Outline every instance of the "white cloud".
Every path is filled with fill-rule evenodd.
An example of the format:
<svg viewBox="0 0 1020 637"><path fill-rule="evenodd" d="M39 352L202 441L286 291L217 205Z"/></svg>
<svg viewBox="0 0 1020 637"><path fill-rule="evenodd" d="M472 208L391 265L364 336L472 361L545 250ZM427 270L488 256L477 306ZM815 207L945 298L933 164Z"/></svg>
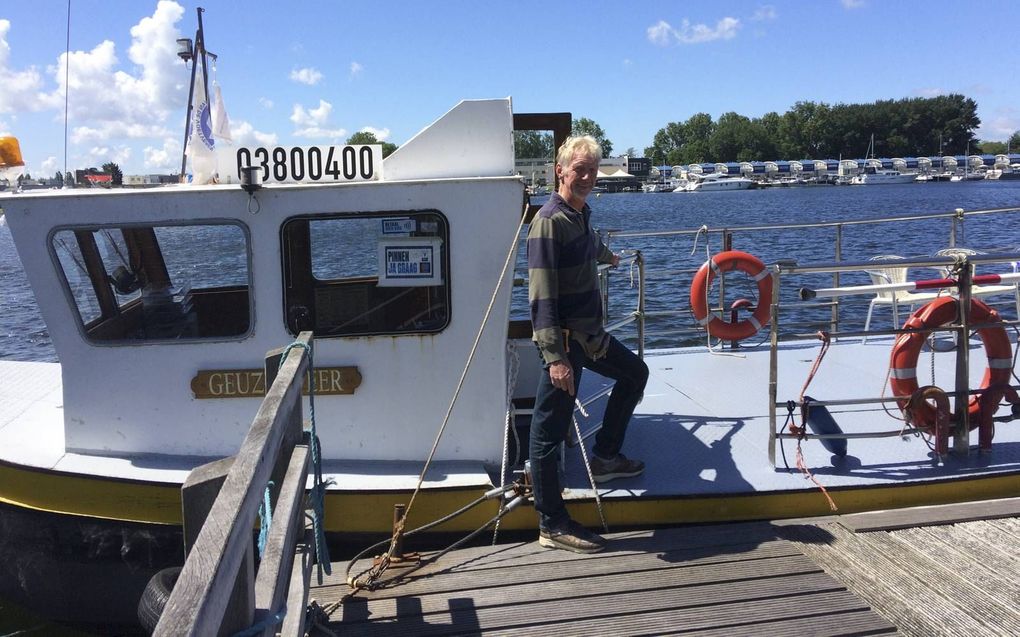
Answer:
<svg viewBox="0 0 1020 637"><path fill-rule="evenodd" d="M25 110L39 110L42 106L38 93L42 86L42 78L38 71L33 67L23 70L17 70L9 68L10 54L10 47L7 41L7 35L11 26L10 20L0 19L0 88L0 113L13 113Z"/></svg>
<svg viewBox="0 0 1020 637"><path fill-rule="evenodd" d="M267 146L275 146L278 142L278 136L274 133L267 133L256 130L248 121L231 121L231 136L237 146L246 146L254 142L260 145Z"/></svg>
<svg viewBox="0 0 1020 637"><path fill-rule="evenodd" d="M47 175L55 174L59 167L58 163L57 158L53 156L48 156L41 164L41 171Z"/></svg>
<svg viewBox="0 0 1020 637"><path fill-rule="evenodd" d="M777 18L777 13L776 8L772 5L760 5L755 11L751 18L754 21L770 21Z"/></svg>
<svg viewBox="0 0 1020 637"><path fill-rule="evenodd" d="M647 29L647 38L651 43L661 46L668 46L672 44L698 44L718 40L725 40L732 39L741 25L738 19L730 17L724 17L717 22L714 28L703 24L692 24L684 18L679 28L675 28L666 21L662 20Z"/></svg>
<svg viewBox="0 0 1020 637"><path fill-rule="evenodd" d="M1009 107L998 108L992 117L983 117L981 126L977 129L976 134L979 139L994 141L1005 141L1015 132L1020 131L1020 109ZM1011 148L1009 152L1020 152L1020 149Z"/></svg>
<svg viewBox="0 0 1020 637"><path fill-rule="evenodd" d="M332 111L332 106L330 103L320 99L318 107L313 109L306 109L299 104L295 104L290 119L296 126L310 127L319 126L327 122Z"/></svg>
<svg viewBox="0 0 1020 637"><path fill-rule="evenodd" d="M316 139L328 139L334 141L342 141L347 135L347 130L343 128L333 129L314 126L296 130L292 134L297 137Z"/></svg>
<svg viewBox="0 0 1020 637"><path fill-rule="evenodd" d="M262 107L268 110L274 108L274 102L267 98L263 97L259 97L258 102Z"/></svg>
<svg viewBox="0 0 1020 637"><path fill-rule="evenodd" d="M361 127L360 132L367 132L373 134L377 140L381 141L386 141L389 137L391 133L390 129L386 128L375 128L370 126L366 126L362 128Z"/></svg>
<svg viewBox="0 0 1020 637"><path fill-rule="evenodd" d="M178 172L180 168L181 154L182 150L180 142L172 138L168 137L163 140L163 146L159 148L151 146L146 146L143 151L144 159L144 166L148 169L155 171L169 171Z"/></svg>
<svg viewBox="0 0 1020 637"><path fill-rule="evenodd" d="M299 137L334 140L345 137L347 133L346 129L340 128L332 128L328 126L333 107L330 103L320 99L318 107L313 109L306 109L299 104L295 104L290 119L298 128L292 134Z"/></svg>
<svg viewBox="0 0 1020 637"><path fill-rule="evenodd" d="M111 121L103 121L94 127L86 126L78 126L72 129L70 137L71 142L75 144L90 143L101 143L114 139L141 139L166 136L172 133L167 127L160 124L138 123Z"/></svg>
<svg viewBox="0 0 1020 637"><path fill-rule="evenodd" d="M131 29L132 43L128 50L129 60L139 67L137 76L116 69L118 62L114 42L107 40L97 45L90 51L74 51L60 55L57 65L48 69L59 87L44 97L50 107L59 110L63 108L66 76L70 91L69 119L94 125L107 123L152 125L153 121L162 122L173 112L178 112L185 105L188 74L176 55L175 42L178 32L174 25L183 16L183 8L175 2L164 0L159 2L153 15L143 19ZM65 74L69 62L70 76Z"/></svg>
<svg viewBox="0 0 1020 637"><path fill-rule="evenodd" d="M323 77L322 73L315 69L310 67L306 68L296 69L291 72L289 77L293 81L311 86L318 84Z"/></svg>
<svg viewBox="0 0 1020 637"><path fill-rule="evenodd" d="M865 0L840 0L843 7L847 9L855 9L863 7L866 3Z"/></svg>
<svg viewBox="0 0 1020 637"><path fill-rule="evenodd" d="M937 87L924 87L920 88L917 88L911 91L912 95L925 98L930 98L949 94L949 92L945 89Z"/></svg>
<svg viewBox="0 0 1020 637"><path fill-rule="evenodd" d="M114 147L104 146L96 146L89 149L81 159L83 163L90 167L99 167L106 163L113 162L120 166L128 162L131 156L131 150L128 146L119 145Z"/></svg>
<svg viewBox="0 0 1020 637"><path fill-rule="evenodd" d="M361 75L364 69L363 65L353 60L350 65L350 72L349 76L351 80Z"/></svg>

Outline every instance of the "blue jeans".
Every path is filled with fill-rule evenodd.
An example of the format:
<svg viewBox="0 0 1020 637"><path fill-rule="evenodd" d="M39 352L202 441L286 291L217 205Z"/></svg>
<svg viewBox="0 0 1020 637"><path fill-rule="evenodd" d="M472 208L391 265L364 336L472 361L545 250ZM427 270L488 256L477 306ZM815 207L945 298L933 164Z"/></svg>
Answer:
<svg viewBox="0 0 1020 637"><path fill-rule="evenodd" d="M542 529L560 529L568 522L569 516L562 498L558 472L559 446L566 438L572 423L574 408L574 396L553 386L547 369L540 375L530 431L530 458L534 503L539 516L539 524ZM575 394L585 367L603 376L616 381L605 409L602 426L596 436L594 453L603 458L613 458L619 453L623 443L627 426L637 404L642 398L649 372L643 360L611 336L607 354L598 360L588 359L579 343L571 342L567 355L573 371Z"/></svg>

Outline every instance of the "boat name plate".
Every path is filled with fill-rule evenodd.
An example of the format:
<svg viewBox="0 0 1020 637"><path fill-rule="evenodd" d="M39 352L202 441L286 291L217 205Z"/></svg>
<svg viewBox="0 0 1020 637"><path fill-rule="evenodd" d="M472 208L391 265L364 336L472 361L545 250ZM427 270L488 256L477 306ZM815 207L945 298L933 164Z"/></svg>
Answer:
<svg viewBox="0 0 1020 637"><path fill-rule="evenodd" d="M199 370L189 383L195 399L244 398L264 396L266 392L264 371L256 369L229 369L225 370ZM317 367L312 371L315 381L315 395L342 395L353 394L362 381L362 377L356 365L343 367ZM302 390L304 394L308 394L308 377L306 377Z"/></svg>

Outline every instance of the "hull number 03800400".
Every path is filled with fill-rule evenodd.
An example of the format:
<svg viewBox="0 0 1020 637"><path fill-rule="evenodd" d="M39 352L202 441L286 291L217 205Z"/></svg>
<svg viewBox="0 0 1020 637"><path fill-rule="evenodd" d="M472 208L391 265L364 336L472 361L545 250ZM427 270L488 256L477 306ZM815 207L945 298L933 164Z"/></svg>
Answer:
<svg viewBox="0 0 1020 637"><path fill-rule="evenodd" d="M251 166L261 169L259 175L263 183L277 182L286 183L315 183L347 181L370 181L380 179L382 166L381 145L345 145L347 146L242 147L237 150L237 176L239 180L242 167Z"/></svg>

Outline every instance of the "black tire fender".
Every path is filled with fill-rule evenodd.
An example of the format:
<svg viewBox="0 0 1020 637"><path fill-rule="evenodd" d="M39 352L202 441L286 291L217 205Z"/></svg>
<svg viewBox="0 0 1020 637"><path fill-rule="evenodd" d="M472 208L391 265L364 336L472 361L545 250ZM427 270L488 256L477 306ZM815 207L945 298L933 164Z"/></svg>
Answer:
<svg viewBox="0 0 1020 637"><path fill-rule="evenodd" d="M181 571L181 567L169 567L161 570L154 574L147 584L138 603L137 614L139 622L147 635L151 635L154 631L157 624Z"/></svg>

